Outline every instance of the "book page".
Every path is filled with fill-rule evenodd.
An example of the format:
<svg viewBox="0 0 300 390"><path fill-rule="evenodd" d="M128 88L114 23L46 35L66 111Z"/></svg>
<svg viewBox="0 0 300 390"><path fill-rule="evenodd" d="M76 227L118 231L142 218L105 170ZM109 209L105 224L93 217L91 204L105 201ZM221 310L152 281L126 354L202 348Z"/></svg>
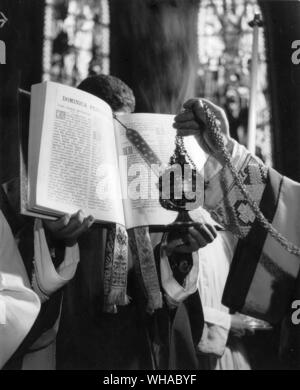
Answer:
<svg viewBox="0 0 300 390"><path fill-rule="evenodd" d="M150 225L165 225L173 222L176 218L178 213L164 209L159 202L159 192L158 188L159 178L159 173L164 167L168 166L170 158L174 151L175 145L176 130L172 126L175 116L162 114L126 114L122 115L118 115L117 119L127 127L137 131L141 135L148 145L158 158L159 164L152 164L146 162L141 153L128 138L126 134L126 129L115 119L115 127L119 156L120 173L122 186L125 218L127 228L131 228L135 226ZM201 170L207 157L196 141L194 137L186 137L185 142L185 146L192 157L198 169Z"/></svg>
<svg viewBox="0 0 300 390"><path fill-rule="evenodd" d="M55 83L47 82L47 88L44 117L38 167L36 190L36 207L66 213L73 213L82 209L86 215L92 214L99 221L115 222L124 224L124 217L119 178L117 157L111 109L106 103L95 97L82 91Z"/></svg>

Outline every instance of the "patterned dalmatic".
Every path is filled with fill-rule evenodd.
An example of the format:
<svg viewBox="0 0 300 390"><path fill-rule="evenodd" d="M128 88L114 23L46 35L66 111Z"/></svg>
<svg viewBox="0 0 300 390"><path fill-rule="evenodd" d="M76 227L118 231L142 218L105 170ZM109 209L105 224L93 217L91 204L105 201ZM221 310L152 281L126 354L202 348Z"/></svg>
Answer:
<svg viewBox="0 0 300 390"><path fill-rule="evenodd" d="M205 198L204 205L215 219L228 230L240 238L235 251L224 291L222 303L234 312L238 312L267 321L273 324L280 322L291 307L291 300L296 289L296 283L300 268L299 256L289 250L276 240L254 214L232 175L229 168L218 165L211 159L205 166L206 178ZM239 175L246 190L259 206L260 211L278 232L290 242L299 247L300 243L300 201L300 184L282 176L274 170L263 165L261 161L251 154L242 146L232 141L231 161Z"/></svg>
<svg viewBox="0 0 300 390"><path fill-rule="evenodd" d="M221 198L218 202L215 208L211 211L211 215L222 225L228 230L241 238L246 237L250 230L255 219L255 215L244 196L234 183L232 178L232 174L228 168L224 167L220 173L220 177L218 176L212 179L211 185L215 193L219 193ZM259 203L266 186L268 171L267 167L262 164L259 164L257 159L248 154L239 172L245 186L252 199Z"/></svg>

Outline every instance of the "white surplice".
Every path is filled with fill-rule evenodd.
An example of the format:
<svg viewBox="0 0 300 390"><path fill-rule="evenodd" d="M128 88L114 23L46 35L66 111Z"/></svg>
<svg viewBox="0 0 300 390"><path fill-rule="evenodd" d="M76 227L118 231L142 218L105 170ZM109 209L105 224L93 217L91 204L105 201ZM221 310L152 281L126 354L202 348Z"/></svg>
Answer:
<svg viewBox="0 0 300 390"><path fill-rule="evenodd" d="M50 298L53 293L65 285L74 276L79 260L79 250L77 244L70 248L66 248L64 260L58 269L55 269L50 255L41 221L37 219L34 229L34 265L35 273L34 282L32 287L10 228L1 211L0 212L0 369L4 366L17 349L31 329L39 313L42 302ZM55 369L55 338L59 322L58 318L54 328L49 330L38 339L33 347L38 346L39 350L28 354L24 357L22 369ZM42 349L45 339L47 347ZM49 339L53 341L49 345Z"/></svg>
<svg viewBox="0 0 300 390"><path fill-rule="evenodd" d="M0 367L1 369L16 350L32 327L38 315L40 308L40 301L36 293L31 290L29 280L22 260L15 242L10 228L1 211L0 212Z"/></svg>
<svg viewBox="0 0 300 390"><path fill-rule="evenodd" d="M217 237L214 241L198 251L199 261L198 287L203 307L205 324L203 334L198 347L200 352L200 369L215 370L247 370L251 369L243 344L242 339L232 338L228 339L231 325L231 316L228 309L221 302L223 292L237 240L231 233L223 231L218 233Z"/></svg>

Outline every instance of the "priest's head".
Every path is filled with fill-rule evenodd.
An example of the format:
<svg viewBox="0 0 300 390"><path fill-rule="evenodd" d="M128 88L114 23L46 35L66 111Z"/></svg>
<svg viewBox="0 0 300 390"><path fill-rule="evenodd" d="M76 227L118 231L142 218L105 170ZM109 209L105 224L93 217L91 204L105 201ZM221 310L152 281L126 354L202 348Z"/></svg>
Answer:
<svg viewBox="0 0 300 390"><path fill-rule="evenodd" d="M114 112L124 112L129 113L134 111L135 107L135 98L132 90L122 81L118 78L110 75L105 75L101 74L99 75L91 76L82 81L78 86L78 88L84 91L94 95L98 97L108 103Z"/></svg>

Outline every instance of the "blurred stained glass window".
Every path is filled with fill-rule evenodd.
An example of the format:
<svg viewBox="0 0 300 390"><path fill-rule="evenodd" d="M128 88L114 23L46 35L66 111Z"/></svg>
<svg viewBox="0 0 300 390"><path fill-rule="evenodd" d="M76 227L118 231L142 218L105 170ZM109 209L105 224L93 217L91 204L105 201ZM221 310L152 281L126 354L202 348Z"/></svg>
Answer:
<svg viewBox="0 0 300 390"><path fill-rule="evenodd" d="M248 111L249 100L253 29L249 26L249 22L253 20L255 13L261 13L256 0L201 0L198 29L199 55L199 65L197 91L198 96L204 96L223 106L229 118L232 136L246 145L247 137ZM270 115L267 72L264 33L264 28L259 28L259 58L257 104L257 133L256 137L257 153L268 165L272 165L272 155L270 127Z"/></svg>
<svg viewBox="0 0 300 390"><path fill-rule="evenodd" d="M44 37L43 64L43 79L55 81L70 85L76 85L89 75L100 73L109 74L109 0L46 0L45 10Z"/></svg>

